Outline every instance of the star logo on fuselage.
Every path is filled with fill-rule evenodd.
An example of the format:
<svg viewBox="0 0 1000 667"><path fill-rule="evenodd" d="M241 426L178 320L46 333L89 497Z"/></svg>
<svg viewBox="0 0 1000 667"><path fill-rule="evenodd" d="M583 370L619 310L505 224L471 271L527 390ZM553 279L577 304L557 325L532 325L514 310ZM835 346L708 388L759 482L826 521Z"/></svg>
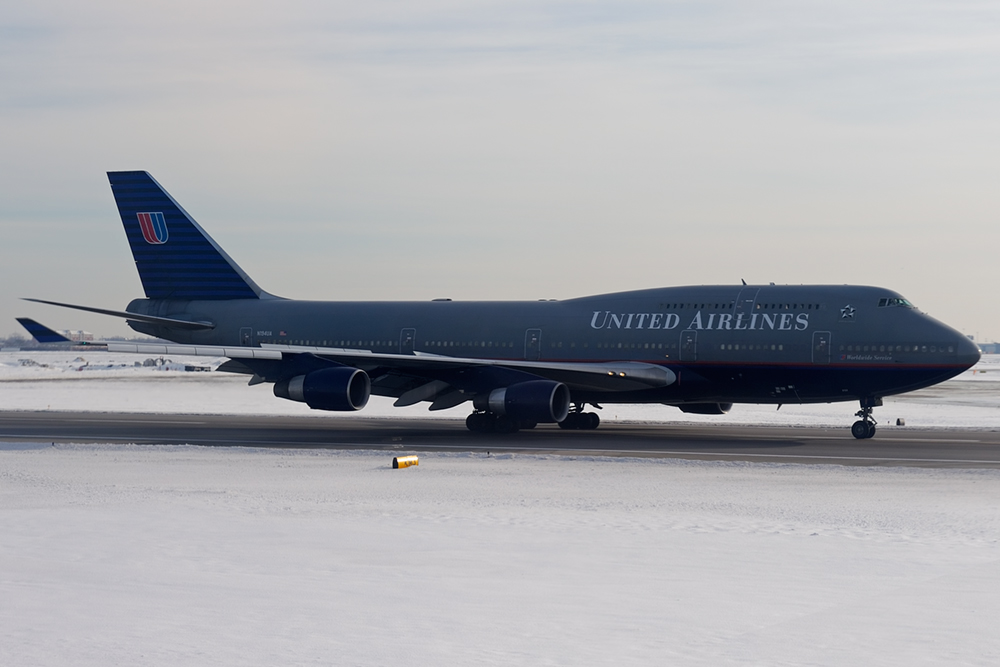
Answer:
<svg viewBox="0 0 1000 667"><path fill-rule="evenodd" d="M852 320L854 319L855 311L856 310L852 305L847 305L841 309L841 319Z"/></svg>

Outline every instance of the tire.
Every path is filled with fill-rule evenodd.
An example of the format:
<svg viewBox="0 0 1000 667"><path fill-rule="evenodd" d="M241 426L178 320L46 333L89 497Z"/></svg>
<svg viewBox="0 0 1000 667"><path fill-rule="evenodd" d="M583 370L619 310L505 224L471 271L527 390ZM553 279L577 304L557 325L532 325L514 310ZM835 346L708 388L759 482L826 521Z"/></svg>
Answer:
<svg viewBox="0 0 1000 667"><path fill-rule="evenodd" d="M502 415L497 417L495 424L495 432L502 434L511 434L517 432L519 429L519 422L505 415Z"/></svg>
<svg viewBox="0 0 1000 667"><path fill-rule="evenodd" d="M471 413L466 420L466 426L470 431L480 433L487 433L494 430L494 420L492 415L488 413Z"/></svg>
<svg viewBox="0 0 1000 667"><path fill-rule="evenodd" d="M580 428L580 420L579 413L569 413L564 420L558 423L560 428L568 430L575 430Z"/></svg>
<svg viewBox="0 0 1000 667"><path fill-rule="evenodd" d="M523 430L528 430L533 429L537 426L537 422L531 421L520 421L520 428Z"/></svg>
<svg viewBox="0 0 1000 667"><path fill-rule="evenodd" d="M876 431L876 425L872 423L868 423L868 431L866 435L866 439L872 438L875 435Z"/></svg>
<svg viewBox="0 0 1000 667"><path fill-rule="evenodd" d="M600 424L600 418L598 414L594 413L587 413L586 417L585 426L586 429L591 430L597 429Z"/></svg>
<svg viewBox="0 0 1000 667"><path fill-rule="evenodd" d="M857 439L865 439L874 435L874 427L870 427L869 423L865 421L859 420L852 425L851 430L852 435ZM870 430L872 434L868 434Z"/></svg>

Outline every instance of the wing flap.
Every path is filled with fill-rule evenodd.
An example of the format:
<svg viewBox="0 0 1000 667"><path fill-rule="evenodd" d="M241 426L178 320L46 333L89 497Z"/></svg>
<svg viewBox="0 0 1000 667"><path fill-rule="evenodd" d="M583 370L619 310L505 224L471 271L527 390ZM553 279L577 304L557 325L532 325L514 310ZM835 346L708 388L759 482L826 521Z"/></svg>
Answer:
<svg viewBox="0 0 1000 667"><path fill-rule="evenodd" d="M176 355L227 357L234 359L258 359L281 360L284 355L281 351L249 347L198 346L190 345L165 345L114 343L108 343L108 352L148 354L161 355L169 354Z"/></svg>

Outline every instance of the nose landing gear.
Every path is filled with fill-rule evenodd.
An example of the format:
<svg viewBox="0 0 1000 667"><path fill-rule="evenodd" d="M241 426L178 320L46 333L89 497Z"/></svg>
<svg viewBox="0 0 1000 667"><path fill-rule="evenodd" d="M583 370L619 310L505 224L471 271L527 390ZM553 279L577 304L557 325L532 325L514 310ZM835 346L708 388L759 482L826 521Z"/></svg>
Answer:
<svg viewBox="0 0 1000 667"><path fill-rule="evenodd" d="M867 439L873 437L876 431L876 421L873 416L873 408L883 405L881 398L870 397L861 399L861 409L855 415L861 419L853 424L851 428L852 435L857 439Z"/></svg>

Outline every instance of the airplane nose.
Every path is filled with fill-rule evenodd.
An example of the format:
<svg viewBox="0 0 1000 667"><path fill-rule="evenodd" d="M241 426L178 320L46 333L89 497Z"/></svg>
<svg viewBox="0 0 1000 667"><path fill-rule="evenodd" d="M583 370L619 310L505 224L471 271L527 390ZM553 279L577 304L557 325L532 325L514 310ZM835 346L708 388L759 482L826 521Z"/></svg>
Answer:
<svg viewBox="0 0 1000 667"><path fill-rule="evenodd" d="M981 353L977 345L966 336L961 336L957 342L956 348L957 354L957 359L958 363L968 368L978 363L981 357Z"/></svg>

